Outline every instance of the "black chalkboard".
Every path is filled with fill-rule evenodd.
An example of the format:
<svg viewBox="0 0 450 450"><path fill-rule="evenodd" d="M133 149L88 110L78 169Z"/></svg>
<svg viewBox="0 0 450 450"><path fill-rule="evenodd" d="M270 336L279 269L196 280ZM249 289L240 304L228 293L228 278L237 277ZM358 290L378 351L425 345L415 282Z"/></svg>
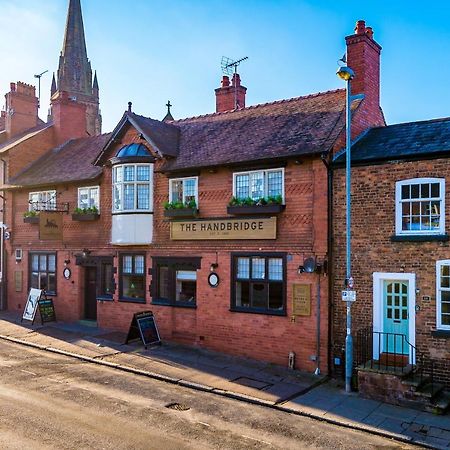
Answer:
<svg viewBox="0 0 450 450"><path fill-rule="evenodd" d="M54 300L45 298L46 299L43 299L39 300L38 305L42 323L56 321L56 316L53 301Z"/></svg>
<svg viewBox="0 0 450 450"><path fill-rule="evenodd" d="M144 311L146 312L135 313L131 322L129 330L125 344L131 341L140 339L144 345L146 349L148 345L155 344L160 344L161 342L155 319L154 314L150 311Z"/></svg>

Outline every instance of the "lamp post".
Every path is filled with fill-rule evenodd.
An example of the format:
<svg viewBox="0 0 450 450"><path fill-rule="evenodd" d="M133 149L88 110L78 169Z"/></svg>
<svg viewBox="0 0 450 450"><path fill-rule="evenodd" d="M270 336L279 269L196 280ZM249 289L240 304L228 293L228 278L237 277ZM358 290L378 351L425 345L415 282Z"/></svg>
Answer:
<svg viewBox="0 0 450 450"><path fill-rule="evenodd" d="M346 274L345 287L348 291L353 288L353 280L351 274L351 104L353 100L363 98L363 95L351 95L351 81L355 75L353 71L349 66L340 66L337 72L338 77L346 82ZM345 387L347 393L351 392L351 382L353 370L353 348L351 307L352 301L347 300L346 325L345 353L346 357L345 372ZM348 295L347 299L351 299Z"/></svg>

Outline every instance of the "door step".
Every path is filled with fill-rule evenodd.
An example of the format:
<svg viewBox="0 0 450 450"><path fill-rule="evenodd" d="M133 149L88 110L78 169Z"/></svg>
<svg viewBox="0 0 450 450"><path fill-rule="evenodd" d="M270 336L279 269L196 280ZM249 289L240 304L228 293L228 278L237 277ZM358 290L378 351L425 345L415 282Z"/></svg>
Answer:
<svg viewBox="0 0 450 450"><path fill-rule="evenodd" d="M379 364L382 365L396 367L406 367L409 363L409 356L407 355L390 353L384 352L379 355Z"/></svg>

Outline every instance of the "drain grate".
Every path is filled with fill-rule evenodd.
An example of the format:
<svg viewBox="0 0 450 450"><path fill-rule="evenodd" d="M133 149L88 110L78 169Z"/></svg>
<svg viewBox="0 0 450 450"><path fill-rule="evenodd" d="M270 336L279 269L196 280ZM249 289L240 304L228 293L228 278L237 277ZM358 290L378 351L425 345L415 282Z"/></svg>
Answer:
<svg viewBox="0 0 450 450"><path fill-rule="evenodd" d="M175 402L174 403L170 403L165 406L166 408L175 410L180 411L186 411L190 409L190 407L186 406L186 405Z"/></svg>

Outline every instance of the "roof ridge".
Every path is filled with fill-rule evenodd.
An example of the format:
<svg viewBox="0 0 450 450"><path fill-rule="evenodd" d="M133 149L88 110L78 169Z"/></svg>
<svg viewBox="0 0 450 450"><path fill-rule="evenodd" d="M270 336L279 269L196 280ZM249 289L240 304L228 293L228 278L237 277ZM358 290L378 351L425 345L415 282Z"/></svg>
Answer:
<svg viewBox="0 0 450 450"><path fill-rule="evenodd" d="M450 121L450 115L449 117L445 117L430 119L426 119L414 121L405 122L401 122L393 124L385 125L386 126L373 127L370 129L376 130L374 129L382 128L399 126L415 124L429 123L440 122Z"/></svg>
<svg viewBox="0 0 450 450"><path fill-rule="evenodd" d="M255 109L262 107L296 101L301 99L305 99L317 97L324 95L333 94L339 92L345 92L345 89L341 88L332 90L324 91L320 91L315 93L284 99L247 106L244 108L236 109L222 112L218 112L199 115L176 120L170 121L171 124L175 124L186 121L196 119L213 116L230 114L246 110Z"/></svg>

